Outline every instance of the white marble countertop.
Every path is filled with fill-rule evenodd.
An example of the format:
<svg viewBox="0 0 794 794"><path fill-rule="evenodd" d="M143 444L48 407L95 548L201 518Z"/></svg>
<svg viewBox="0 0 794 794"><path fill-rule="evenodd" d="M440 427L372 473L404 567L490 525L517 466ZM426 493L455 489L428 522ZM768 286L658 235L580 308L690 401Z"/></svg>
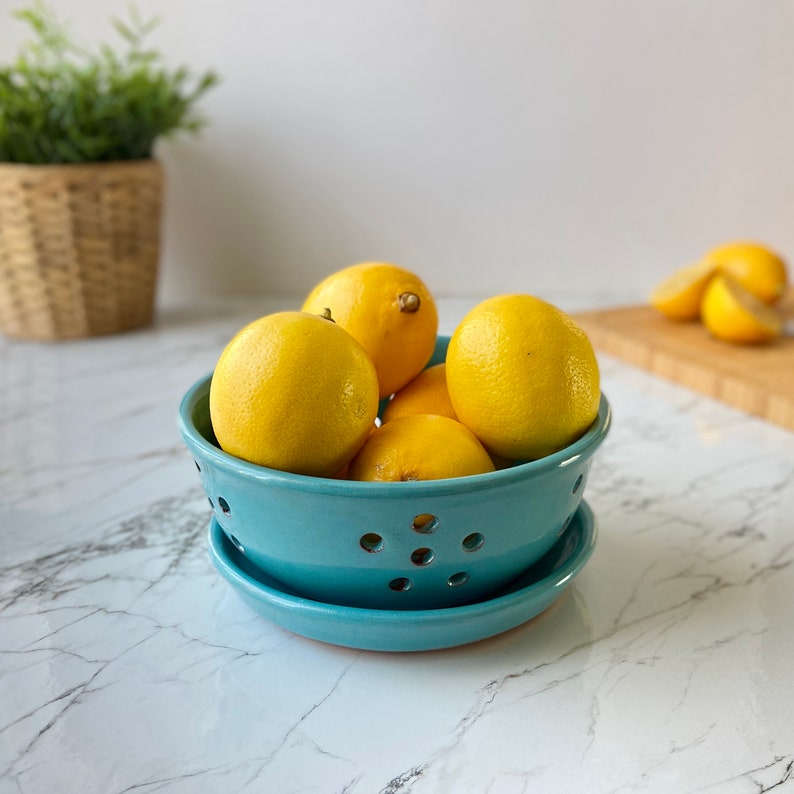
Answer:
<svg viewBox="0 0 794 794"><path fill-rule="evenodd" d="M248 299L161 310L156 327L116 337L52 345L0 341L0 502L0 792L233 792L397 794L560 792L726 792L794 791L794 435L602 356L603 389L612 404L615 425L592 465L586 495L600 530L594 555L572 585L549 610L517 629L478 643L442 651L402 654L368 652L323 644L288 633L251 611L218 575L207 556L206 529L210 514L193 462L176 431L176 411L184 390L211 369L222 347L240 326L282 303ZM441 301L442 330L450 332L465 306Z"/></svg>

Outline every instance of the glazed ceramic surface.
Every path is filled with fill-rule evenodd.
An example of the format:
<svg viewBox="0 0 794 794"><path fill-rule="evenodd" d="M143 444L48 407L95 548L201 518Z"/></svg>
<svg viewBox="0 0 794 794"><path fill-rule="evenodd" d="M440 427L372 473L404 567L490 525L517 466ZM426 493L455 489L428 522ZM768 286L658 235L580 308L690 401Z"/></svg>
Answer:
<svg viewBox="0 0 794 794"><path fill-rule="evenodd" d="M507 586L478 602L456 607L418 610L392 610L355 608L310 600L285 588L251 563L223 531L216 519L211 520L208 536L209 553L218 571L251 607L268 619L300 635L335 644L368 650L391 651L412 651L433 650L461 645L490 637L524 623L548 607L558 598L591 556L595 544L596 532L592 512L583 501L556 543L544 556Z"/></svg>

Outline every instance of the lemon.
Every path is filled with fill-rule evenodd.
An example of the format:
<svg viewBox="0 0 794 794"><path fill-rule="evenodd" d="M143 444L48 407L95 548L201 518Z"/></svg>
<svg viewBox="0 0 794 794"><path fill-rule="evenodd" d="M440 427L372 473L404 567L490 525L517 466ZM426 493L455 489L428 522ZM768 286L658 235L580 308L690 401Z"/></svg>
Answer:
<svg viewBox="0 0 794 794"><path fill-rule="evenodd" d="M337 323L359 341L373 361L379 380L379 393L382 398L390 396L408 383L425 367L434 352L438 325L437 308L433 297L421 279L411 272L394 264L379 262L365 262L347 267L328 276L315 286L303 303L303 311L321 314L327 307Z"/></svg>
<svg viewBox="0 0 794 794"><path fill-rule="evenodd" d="M780 256L765 246L757 243L749 242L736 242L719 246L708 252L704 258L707 263L717 268L721 272L731 276L748 291L767 304L774 304L783 296L787 289L788 277L786 264Z"/></svg>
<svg viewBox="0 0 794 794"><path fill-rule="evenodd" d="M294 311L270 314L251 323L238 332L223 350L212 377L209 398L211 424L221 448L230 454L253 463L293 473L331 477L341 470L360 449L371 431L378 409L378 386L374 366L360 344L335 323L316 315Z"/></svg>
<svg viewBox="0 0 794 794"><path fill-rule="evenodd" d="M769 341L779 336L782 331L782 319L776 311L746 289L737 281L730 276L718 275L710 284L705 293L702 304L702 323L713 336L724 341L739 343L760 343Z"/></svg>
<svg viewBox="0 0 794 794"><path fill-rule="evenodd" d="M569 316L552 304L530 295L503 295L490 298L475 306L462 320L452 335L447 354L447 382L451 400L460 421L472 430L490 452L510 460L536 459L561 449L580 437L596 419L600 398L599 371L594 351L588 338Z"/></svg>
<svg viewBox="0 0 794 794"><path fill-rule="evenodd" d="M455 412L450 399L446 381L446 363L440 363L423 370L403 388L396 392L385 408L382 417L383 423L408 414L435 414L457 419Z"/></svg>
<svg viewBox="0 0 794 794"><path fill-rule="evenodd" d="M652 291L649 300L652 305L668 318L675 320L694 320L699 317L701 301L709 282L716 271L716 266L709 261L702 261L679 269L663 281Z"/></svg>
<svg viewBox="0 0 794 794"><path fill-rule="evenodd" d="M363 447L350 464L348 475L349 479L363 481L404 481L433 480L479 474L494 471L494 465L486 450L471 431L458 422L448 417L430 414L410 414L393 419L372 433Z"/></svg>

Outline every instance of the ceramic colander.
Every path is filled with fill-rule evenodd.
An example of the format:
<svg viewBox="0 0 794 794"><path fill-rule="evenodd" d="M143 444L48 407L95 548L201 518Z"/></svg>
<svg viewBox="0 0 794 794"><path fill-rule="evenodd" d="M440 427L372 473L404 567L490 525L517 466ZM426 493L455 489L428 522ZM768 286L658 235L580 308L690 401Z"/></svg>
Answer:
<svg viewBox="0 0 794 794"><path fill-rule="evenodd" d="M550 550L570 522L582 499L592 456L607 434L610 423L610 406L602 394L598 416L587 432L569 447L544 458L486 474L434 481L373 483L320 478L282 472L245 462L222 451L215 440L209 416L210 375L197 382L183 397L179 418L180 432L195 461L214 516L228 539L249 562L297 594L331 604L378 609L431 609L477 602L512 581ZM427 366L444 360L449 337L439 337L434 357Z"/></svg>

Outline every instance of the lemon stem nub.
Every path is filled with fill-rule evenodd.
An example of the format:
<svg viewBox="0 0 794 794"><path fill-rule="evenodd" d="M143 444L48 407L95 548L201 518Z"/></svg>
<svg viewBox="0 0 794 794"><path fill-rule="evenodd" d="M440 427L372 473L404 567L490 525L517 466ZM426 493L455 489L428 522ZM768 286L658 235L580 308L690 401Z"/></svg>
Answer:
<svg viewBox="0 0 794 794"><path fill-rule="evenodd" d="M401 312L415 313L420 308L420 300L419 296L411 292L404 292L399 297L399 308Z"/></svg>
<svg viewBox="0 0 794 794"><path fill-rule="evenodd" d="M327 307L323 309L323 310L320 316L325 319L331 322L336 323L332 316L331 309Z"/></svg>

